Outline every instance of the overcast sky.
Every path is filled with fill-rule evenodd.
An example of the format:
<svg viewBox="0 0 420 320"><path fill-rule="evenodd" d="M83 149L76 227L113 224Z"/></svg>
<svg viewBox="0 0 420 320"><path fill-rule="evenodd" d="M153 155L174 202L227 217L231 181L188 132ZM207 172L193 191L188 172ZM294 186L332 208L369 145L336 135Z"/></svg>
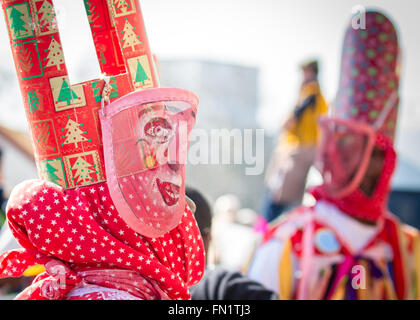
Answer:
<svg viewBox="0 0 420 320"><path fill-rule="evenodd" d="M173 59L177 58L202 59L258 67L260 71L260 105L259 120L262 127L271 130L277 127L280 117L286 113L295 102L299 80L298 65L303 59L313 56L320 57L322 64L321 83L328 100L332 100L336 92L342 41L345 28L351 16L353 7L357 5L382 8L392 18L399 28L404 57L402 79L402 103L399 132L400 139L409 141L402 137L416 131L420 120L420 96L418 76L420 72L420 23L418 16L420 9L420 0L373 0L369 1L341 0L161 0L145 0L141 3L151 47L160 59ZM90 69L93 78L96 73L91 60L94 54L80 37L83 27L87 28L86 18L77 20L83 9L82 1L56 0L57 4L64 14L66 22L62 32L65 37L65 55L72 81L85 79L77 79L77 69L83 68ZM0 113L0 121L15 124L23 123L23 112L11 117L11 111L22 106L21 101L16 102L18 98L17 80L15 78L7 84L9 95L0 95L0 103L6 112ZM0 54L1 68L13 70L12 60L3 18L0 24ZM418 155L407 149L409 157L414 158ZM90 59L86 52L91 52Z"/></svg>

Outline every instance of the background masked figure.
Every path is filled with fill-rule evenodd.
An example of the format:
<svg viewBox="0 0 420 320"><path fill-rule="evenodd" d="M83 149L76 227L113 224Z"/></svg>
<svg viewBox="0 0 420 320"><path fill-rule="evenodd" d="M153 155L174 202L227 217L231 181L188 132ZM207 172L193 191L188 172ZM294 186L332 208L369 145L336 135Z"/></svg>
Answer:
<svg viewBox="0 0 420 320"><path fill-rule="evenodd" d="M302 77L302 82L296 107L288 118L282 128L282 132L277 146L271 159L265 177L268 193L263 210L263 214L266 220L270 222L277 218L282 212L289 209L293 206L297 206L301 204L305 189L308 172L313 164L315 157L316 148L319 138L319 133L318 118L327 113L328 107L322 94L318 80L318 76L319 68L317 60L311 60L301 65Z"/></svg>
<svg viewBox="0 0 420 320"><path fill-rule="evenodd" d="M279 219L266 235L264 241L255 253L249 272L250 276L275 290L281 299L414 299L419 298L420 265L419 236L417 230L402 224L387 209L387 201L390 188L390 182L396 163L396 155L393 145L398 112L399 60L399 49L397 33L391 21L380 12L370 11L366 13L366 29L357 30L349 27L346 33L343 48L341 78L333 117L325 118L321 121L322 137L315 164L323 176L324 184L311 190L317 202L313 207L302 207Z"/></svg>
<svg viewBox="0 0 420 320"><path fill-rule="evenodd" d="M38 275L30 286L18 295L16 299L99 299L103 300L130 299L190 299L189 288L200 280L204 270L204 250L199 230L185 198L185 158L188 147L188 138L195 121L198 99L194 94L181 89L157 88L158 82L138 1L118 1L96 0L85 2L86 10L91 25L93 39L105 81L98 79L74 85L70 83L63 55L54 7L50 1L17 1L2 1L3 9L34 147L39 174L42 180L25 181L13 189L8 205L7 216L11 232L24 249L5 252L0 257L0 277L19 277L33 265L44 265L45 272Z"/></svg>

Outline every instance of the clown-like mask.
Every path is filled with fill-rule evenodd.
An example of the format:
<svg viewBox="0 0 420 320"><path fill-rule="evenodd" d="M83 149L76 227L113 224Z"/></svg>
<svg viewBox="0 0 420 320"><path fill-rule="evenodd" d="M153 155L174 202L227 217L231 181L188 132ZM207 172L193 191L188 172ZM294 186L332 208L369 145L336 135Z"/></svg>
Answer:
<svg viewBox="0 0 420 320"><path fill-rule="evenodd" d="M379 141L389 141L390 139L378 133L389 115L398 104L398 94L395 90L390 96L376 120L373 124L368 123L351 119L333 118L320 118L321 136L321 140L317 152L315 163L315 167L319 170L323 177L325 187L329 194L336 198L341 198L346 196L359 187L369 168L369 175L373 175L378 176L377 170L372 166L372 155L375 146L378 148L385 148ZM393 150L388 150L387 153L391 154ZM387 160L392 162L392 158Z"/></svg>
<svg viewBox="0 0 420 320"><path fill-rule="evenodd" d="M321 127L321 142L318 148L315 165L322 175L326 189L331 195L337 198L343 197L351 192L360 185L361 181L365 175L375 141L376 135L373 129L368 125L340 119L325 118L320 121Z"/></svg>
<svg viewBox="0 0 420 320"><path fill-rule="evenodd" d="M148 237L157 237L169 231L179 223L185 208L185 164L187 156L189 135L194 125L198 101L195 95L187 91L179 89L158 88L135 92L115 101L104 108L100 113L102 127L107 179L111 196L119 213L128 225L137 232Z"/></svg>

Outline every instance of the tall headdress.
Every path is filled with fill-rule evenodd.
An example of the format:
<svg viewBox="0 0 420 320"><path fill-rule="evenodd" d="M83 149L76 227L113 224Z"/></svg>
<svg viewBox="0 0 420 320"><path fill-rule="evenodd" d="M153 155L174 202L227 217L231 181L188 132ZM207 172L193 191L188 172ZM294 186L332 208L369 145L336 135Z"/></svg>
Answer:
<svg viewBox="0 0 420 320"><path fill-rule="evenodd" d="M185 208L185 170L183 166L188 145L188 137L194 123L198 100L194 94L181 89L157 88L158 82L138 0L88 0L84 1L101 70L107 81L97 79L77 84L71 82L67 72L54 6L52 0L3 0L2 4L8 29L13 56L33 142L39 175L42 179L51 181L66 189L85 187L107 181L111 197L120 215L135 231L148 236L159 236L178 225Z"/></svg>
<svg viewBox="0 0 420 320"><path fill-rule="evenodd" d="M355 28L351 23L346 31L343 47L340 82L332 117L321 120L322 132L321 143L317 153L316 165L324 177L323 189L333 201L348 214L375 221L385 213L392 174L395 167L396 157L393 145L395 136L399 101L399 55L400 51L396 29L391 21L379 11L367 11L365 16L366 28ZM372 162L375 154L375 148L383 151L383 156L378 156L381 161ZM362 182L375 183L375 187L365 187L365 193L361 189ZM373 173L380 170L381 174ZM369 174L369 180L365 179Z"/></svg>

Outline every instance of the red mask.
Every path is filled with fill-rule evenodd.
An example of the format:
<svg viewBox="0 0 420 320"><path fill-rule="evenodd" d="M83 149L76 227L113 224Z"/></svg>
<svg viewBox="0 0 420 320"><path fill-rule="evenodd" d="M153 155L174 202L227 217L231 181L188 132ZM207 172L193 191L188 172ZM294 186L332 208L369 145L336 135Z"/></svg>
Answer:
<svg viewBox="0 0 420 320"><path fill-rule="evenodd" d="M175 227L181 218L185 207L185 161L187 156L188 142L189 135L194 124L197 110L198 100L195 95L185 90L177 89L161 88L157 89L148 89L134 93L116 101L105 107L101 115L106 170L110 192L114 203L125 222L135 231L149 237L158 237Z"/></svg>

